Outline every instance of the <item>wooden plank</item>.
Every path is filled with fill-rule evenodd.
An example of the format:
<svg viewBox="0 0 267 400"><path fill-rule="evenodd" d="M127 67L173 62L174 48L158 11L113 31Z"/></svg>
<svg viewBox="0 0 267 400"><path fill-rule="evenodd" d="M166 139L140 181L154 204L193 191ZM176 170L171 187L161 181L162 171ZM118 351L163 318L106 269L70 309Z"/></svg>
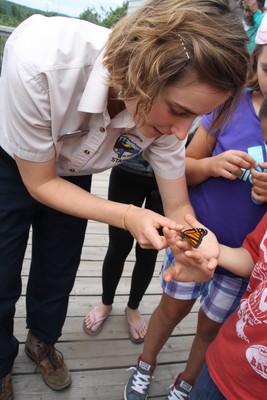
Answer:
<svg viewBox="0 0 267 400"><path fill-rule="evenodd" d="M31 248L32 241L30 235L22 271L23 293L16 306L15 327L15 333L20 343L19 354L15 361L13 371L13 382L15 399L22 400L123 400L123 392L125 384L133 371L127 371L128 367L135 365L138 356L142 350L142 345L134 345L129 338L128 326L124 311L128 300L131 276L135 260L134 247L126 260L123 275L117 289L112 311L101 333L94 337L88 336L82 329L83 318L90 308L101 300L102 285L101 281L102 265L108 244L108 226L91 220L88 224L80 265L75 283L69 301L68 313L61 337L56 347L62 352L71 371L73 381L70 388L62 392L54 392L45 385L39 373L35 373L36 365L24 354L24 346L27 334L25 319L26 312L25 305L25 293L30 266ZM170 384L175 380L176 375L184 369L196 328L199 305L198 300L191 312L176 328L158 356L158 364L150 392L149 399L159 399L164 397ZM159 253L153 278L140 306L140 310L147 321L160 300L162 292L160 282L159 275L164 255L164 251ZM109 171L94 176L92 192L101 196L105 197L107 193Z"/></svg>
<svg viewBox="0 0 267 400"><path fill-rule="evenodd" d="M99 294L92 296L71 296L69 300L68 316L79 316L83 317L88 311L91 307L101 301L101 294L99 290ZM151 315L154 310L160 301L161 295L154 294L150 295L145 294L142 301L140 305L140 311L145 315ZM126 306L128 299L128 293L123 295L117 295L115 298L115 303L112 310L112 315L124 315L124 310ZM25 296L21 296L21 297L17 303L16 310L16 317L21 317L25 316ZM191 312L197 312L199 308L199 304L200 303L196 302Z"/></svg>
<svg viewBox="0 0 267 400"><path fill-rule="evenodd" d="M100 340L94 341L89 337L82 341L77 341L59 342L56 347L60 351L64 354L65 361L71 371L90 370L97 370L109 368L126 368L135 363L142 347L132 343L130 339L108 340ZM158 358L158 364L173 363L178 361L185 362L193 339L192 335L176 337L171 337L162 349ZM35 363L31 361L25 353L23 344L16 359L13 369L13 373L34 373L36 367Z"/></svg>
<svg viewBox="0 0 267 400"><path fill-rule="evenodd" d="M123 400L123 395L124 387L133 371L127 371L126 367L121 369L110 369L90 371L84 371L72 372L72 384L70 388L61 392L54 392L47 387L42 380L40 374L14 375L13 382L15 395L15 399L22 400L102 400L106 399L111 400ZM159 365L156 369L150 391L149 399L161 399L167 394L169 385L173 382L178 372L184 370L184 363L177 363L166 365Z"/></svg>
<svg viewBox="0 0 267 400"><path fill-rule="evenodd" d="M81 260L81 262L76 276L83 277L89 277L93 278L102 276L102 261L94 260ZM134 267L135 259L130 260L126 260L123 273L123 277L132 277L132 271ZM25 258L23 266L22 275L27 277L29 273L30 260ZM162 264L162 260L158 259L155 266L154 277L158 278L161 268Z"/></svg>
<svg viewBox="0 0 267 400"><path fill-rule="evenodd" d="M67 317L66 320L60 341L66 342L69 341L89 341L93 343L104 340L118 340L122 339L124 340L129 338L127 321L124 314L114 314L112 309L112 313L106 321L102 331L95 337L88 336L83 330L82 325L84 316L79 316ZM191 312L173 331L172 337L176 337L186 335L194 335L195 333L197 318L197 312ZM24 317L17 317L15 320L15 330L17 338L21 342L25 342L27 334L27 331ZM151 314L144 314L146 321L148 322Z"/></svg>

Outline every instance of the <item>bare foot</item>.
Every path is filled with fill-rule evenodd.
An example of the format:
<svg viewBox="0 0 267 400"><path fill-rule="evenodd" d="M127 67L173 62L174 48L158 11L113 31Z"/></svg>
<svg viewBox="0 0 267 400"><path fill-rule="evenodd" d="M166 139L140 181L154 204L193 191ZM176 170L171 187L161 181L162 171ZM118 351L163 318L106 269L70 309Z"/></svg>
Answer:
<svg viewBox="0 0 267 400"><path fill-rule="evenodd" d="M86 316L85 316L84 320L84 324L87 333L93 333L91 334L98 333L98 332L106 319L108 316L112 308L112 305L107 306L102 303L97 304L99 305L94 306Z"/></svg>
<svg viewBox="0 0 267 400"><path fill-rule="evenodd" d="M137 340L143 341L145 337L147 330L147 325L139 311L139 309L134 310L128 307L126 307L126 313L127 319L129 326L130 333L132 337L135 341L139 341Z"/></svg>

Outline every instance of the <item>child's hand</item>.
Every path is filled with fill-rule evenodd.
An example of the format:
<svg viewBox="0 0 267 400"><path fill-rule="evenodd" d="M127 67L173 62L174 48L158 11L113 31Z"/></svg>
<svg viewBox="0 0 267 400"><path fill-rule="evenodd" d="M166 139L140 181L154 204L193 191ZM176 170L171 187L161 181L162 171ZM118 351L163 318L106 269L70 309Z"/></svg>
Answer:
<svg viewBox="0 0 267 400"><path fill-rule="evenodd" d="M199 282L203 282L209 280L212 276L217 265L217 260L219 256L219 244L214 234L210 230L208 233L203 239L199 249L194 249L186 242L181 237L179 231L171 230L164 228L163 232L166 240L174 256L175 260L174 264L163 273L163 277L166 281L175 280L186 282L194 281ZM204 225L200 224L192 215L186 214L184 219L191 227L196 228L202 227L206 229Z"/></svg>
<svg viewBox="0 0 267 400"><path fill-rule="evenodd" d="M243 151L235 150L229 150L215 156L210 159L210 163L212 163L212 172L211 176L216 177L222 177L226 179L234 180L243 173L242 169L249 169L255 165L255 160L247 153Z"/></svg>
<svg viewBox="0 0 267 400"><path fill-rule="evenodd" d="M267 202L267 173L263 171L261 172L255 169L256 168L251 168L252 182L252 190L251 194L253 198L257 201L262 203ZM259 163L259 167L263 170L266 169L267 171L267 162L263 162L265 163Z"/></svg>
<svg viewBox="0 0 267 400"><path fill-rule="evenodd" d="M217 260L215 258L211 258L209 261L203 257L203 255L200 251L195 249L191 250L189 245L181 239L180 235L175 231L164 228L163 232L167 242L175 258L174 264L166 270L163 274L163 279L168 282L172 280L175 280L183 282L204 282L210 279L213 274L217 264Z"/></svg>
<svg viewBox="0 0 267 400"><path fill-rule="evenodd" d="M216 237L213 233L213 232L209 230L194 217L190 214L186 214L184 218L188 225L194 228L198 228L200 227L206 229L207 229L208 233L203 239L200 246L198 250L200 250L203 257L210 261L211 258L215 258L218 259L219 255L219 244ZM188 245L188 250L193 248L189 247Z"/></svg>

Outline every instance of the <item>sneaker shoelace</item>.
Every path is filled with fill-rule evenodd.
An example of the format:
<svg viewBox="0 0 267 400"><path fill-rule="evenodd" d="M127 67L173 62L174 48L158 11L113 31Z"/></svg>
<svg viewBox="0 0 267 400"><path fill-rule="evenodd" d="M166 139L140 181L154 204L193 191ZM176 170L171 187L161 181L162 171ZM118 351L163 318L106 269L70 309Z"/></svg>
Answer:
<svg viewBox="0 0 267 400"><path fill-rule="evenodd" d="M173 384L167 388L169 389L167 390L171 389L168 395L167 399L170 400L187 400L189 395L190 394L184 393L186 392L182 392L179 390L179 386L177 389Z"/></svg>
<svg viewBox="0 0 267 400"><path fill-rule="evenodd" d="M141 394L145 394L146 389L147 390L150 383L151 379L153 379L153 376L147 375L142 374L136 367L131 367L127 370L136 370L136 374L134 376L132 380L132 384L131 389L132 389Z"/></svg>
<svg viewBox="0 0 267 400"><path fill-rule="evenodd" d="M37 367L38 368L41 362L45 360L46 359L48 359L49 363L52 367L53 370L55 371L61 368L63 364L63 354L52 345L50 344L42 344L42 346L40 346L39 357L39 361Z"/></svg>

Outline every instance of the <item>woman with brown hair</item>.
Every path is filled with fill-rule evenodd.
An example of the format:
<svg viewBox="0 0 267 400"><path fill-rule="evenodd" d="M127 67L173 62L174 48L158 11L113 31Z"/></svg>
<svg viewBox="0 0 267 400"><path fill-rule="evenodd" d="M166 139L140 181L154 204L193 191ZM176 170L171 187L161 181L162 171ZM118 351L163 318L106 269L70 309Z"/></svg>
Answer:
<svg viewBox="0 0 267 400"><path fill-rule="evenodd" d="M96 220L129 231L143 248L163 249L168 245L165 239L157 230L164 226L177 230L186 212L193 212L188 196L185 176L184 151L187 133L194 119L199 115L209 113L216 107L221 107L213 122L214 129L221 124L233 101L238 98L246 78L247 70L246 36L234 0L151 0L134 13L122 19L112 31L81 20L59 17L32 16L15 29L6 44L3 60L0 88L0 211L0 300L0 395L2 400L12 398L11 370L18 351L18 342L13 333L13 320L16 302L21 294L21 268L30 228L33 232L32 259L26 299L28 335L26 349L27 355L38 364L45 382L54 390L60 390L70 385L71 378L63 357L54 346L61 334L68 307L69 294L72 289L79 264L87 220ZM106 200L90 194L91 175L116 165L141 152L154 170L166 217L142 208ZM249 168L249 161L244 161L244 167Z"/></svg>

